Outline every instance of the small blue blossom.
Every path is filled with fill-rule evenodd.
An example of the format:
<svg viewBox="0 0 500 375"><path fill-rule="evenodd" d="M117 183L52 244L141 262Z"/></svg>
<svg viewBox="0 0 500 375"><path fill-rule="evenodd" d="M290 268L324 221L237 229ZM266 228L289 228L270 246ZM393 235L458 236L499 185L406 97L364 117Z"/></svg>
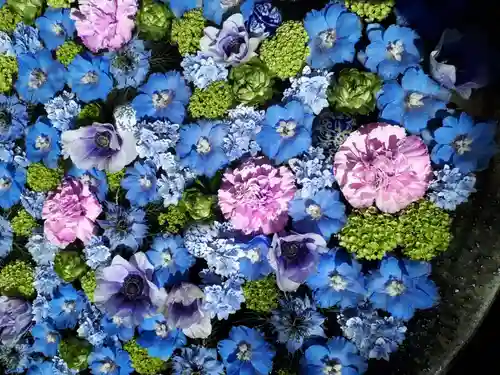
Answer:
<svg viewBox="0 0 500 375"><path fill-rule="evenodd" d="M7 96L0 94L0 142L14 141L24 135L23 132L28 123L28 116L26 106L15 96Z"/></svg>
<svg viewBox="0 0 500 375"><path fill-rule="evenodd" d="M105 57L97 56L87 53L85 56L77 55L68 67L67 80L68 85L80 100L87 103L99 99L105 99L113 88L113 80L110 74L110 61Z"/></svg>
<svg viewBox="0 0 500 375"><path fill-rule="evenodd" d="M149 159L155 164L157 168L161 167L165 158L169 159L168 152L169 149L174 148L179 138L179 125L170 123L169 121L159 120L153 121L155 122L144 121L137 124L137 129L135 133L135 137L137 141L136 149L140 158ZM166 171L168 168L164 168Z"/></svg>
<svg viewBox="0 0 500 375"><path fill-rule="evenodd" d="M75 290L71 284L65 284L67 285L60 286L56 292L53 298L49 303L49 316L54 323L55 327L58 329L75 328L79 315L84 307L85 298L82 292Z"/></svg>
<svg viewBox="0 0 500 375"><path fill-rule="evenodd" d="M448 165L444 165L442 169L434 171L434 179L430 184L428 190L429 190L428 194L429 200L441 208L447 210L455 210L457 206L467 201L470 194L476 192L475 186L476 178L474 174L465 174L460 172L459 168L452 168Z"/></svg>
<svg viewBox="0 0 500 375"><path fill-rule="evenodd" d="M88 358L88 363L93 375L127 375L134 372L128 352L119 348L111 348L104 346L95 348Z"/></svg>
<svg viewBox="0 0 500 375"><path fill-rule="evenodd" d="M193 9L197 8L201 2L197 0L160 0L163 2L168 4L170 9L175 16L175 17L180 18L186 12Z"/></svg>
<svg viewBox="0 0 500 375"><path fill-rule="evenodd" d="M51 264L46 265L40 265L35 268L35 277L34 286L38 294L42 294L47 296L52 297L55 291L63 282L54 270L54 266Z"/></svg>
<svg viewBox="0 0 500 375"><path fill-rule="evenodd" d="M197 87L203 89L214 82L227 80L228 74L228 70L225 64L215 61L212 56L205 56L202 52L197 52L197 55L185 55L181 63L181 66L184 70L183 75L186 80L193 83Z"/></svg>
<svg viewBox="0 0 500 375"><path fill-rule="evenodd" d="M139 335L137 342L139 345L147 349L150 356L164 360L168 360L176 349L184 346L187 341L186 337L182 332L182 330L176 329L170 330L164 316L160 314L146 318L139 327Z"/></svg>
<svg viewBox="0 0 500 375"><path fill-rule="evenodd" d="M243 105L238 105L235 109L231 109L228 111L229 123L229 130L224 140L223 148L230 161L236 160L248 153L255 157L261 149L255 139L257 133L260 129L262 123L265 117L265 112L263 111L256 110L252 107L248 107Z"/></svg>
<svg viewBox="0 0 500 375"><path fill-rule="evenodd" d="M262 234L251 239L248 243L241 245L242 254L239 260L240 273L247 279L251 281L260 279L270 274L272 270L267 257L270 246L270 239Z"/></svg>
<svg viewBox="0 0 500 375"><path fill-rule="evenodd" d="M13 234L11 225L9 221L2 216L0 216L0 258L2 258L9 254L12 248L13 240Z"/></svg>
<svg viewBox="0 0 500 375"><path fill-rule="evenodd" d="M91 268L95 270L100 267L107 265L111 257L111 252L109 248L104 243L101 237L93 236L86 244L83 250L86 260L86 264Z"/></svg>
<svg viewBox="0 0 500 375"><path fill-rule="evenodd" d="M49 311L50 309L48 297L42 294L37 294L36 298L33 301L32 305L33 321L37 323L43 322L49 319Z"/></svg>
<svg viewBox="0 0 500 375"><path fill-rule="evenodd" d="M100 201L104 201L109 188L108 186L106 174L104 171L93 168L89 170L85 170L79 169L74 164L67 173L68 175L79 179L84 183L89 185L91 191Z"/></svg>
<svg viewBox="0 0 500 375"><path fill-rule="evenodd" d="M267 0L259 0L254 6L251 14L246 23L248 29L251 34L255 36L261 37L273 34L282 22L282 17L279 9L275 6L273 6L271 1Z"/></svg>
<svg viewBox="0 0 500 375"><path fill-rule="evenodd" d="M15 167L18 167L23 169L29 166L31 163L27 160L26 155L24 148L17 145L13 142L6 143L0 143L0 161L3 161L7 163L13 163Z"/></svg>
<svg viewBox="0 0 500 375"><path fill-rule="evenodd" d="M15 167L14 165L0 162L0 208L6 209L10 208L20 200L21 192L23 191L26 180L26 169L19 167Z"/></svg>
<svg viewBox="0 0 500 375"><path fill-rule="evenodd" d="M306 151L311 145L311 138L312 124L314 116L308 112L302 103L294 100L285 105L284 107L277 105L272 106L267 109L265 119L262 125L261 131L257 134L256 139L261 148L263 153L270 158L274 159L276 163L280 164Z"/></svg>
<svg viewBox="0 0 500 375"><path fill-rule="evenodd" d="M72 39L75 29L75 23L70 17L70 9L57 9L49 8L45 11L44 15L36 19L35 23L40 33L40 36L47 48L54 50L63 44L68 39Z"/></svg>
<svg viewBox="0 0 500 375"><path fill-rule="evenodd" d="M74 369L71 369L63 359L57 356L56 356L52 358L52 362L54 366L54 371L53 375L77 375L79 371Z"/></svg>
<svg viewBox="0 0 500 375"><path fill-rule="evenodd" d="M42 353L48 357L51 357L57 354L59 344L61 337L57 330L48 322L45 322L36 324L31 330L31 333L34 339L33 349L34 351Z"/></svg>
<svg viewBox="0 0 500 375"><path fill-rule="evenodd" d="M29 239L26 247L30 253L33 259L37 264L42 265L46 265L51 264L54 260L55 254L59 251L59 247L53 244L42 234L33 234Z"/></svg>
<svg viewBox="0 0 500 375"><path fill-rule="evenodd" d="M42 211L44 203L47 195L43 192L37 192L26 189L21 195L21 203L23 207L30 215L36 219L42 219Z"/></svg>
<svg viewBox="0 0 500 375"><path fill-rule="evenodd" d="M132 339L134 335L135 327L131 315L117 313L112 318L106 315L102 317L101 321L101 325L105 333L111 336L116 335L121 341L126 342Z"/></svg>
<svg viewBox="0 0 500 375"><path fill-rule="evenodd" d="M443 121L443 126L437 129L434 133L433 137L437 144L432 148L431 159L435 164L447 163L451 162L453 166L457 167L461 172L466 174L471 172L484 170L495 153L497 149L495 142L496 124L492 122L484 123L475 123L472 117L463 112L458 119L451 115L446 117Z"/></svg>
<svg viewBox="0 0 500 375"><path fill-rule="evenodd" d="M79 337L83 338L89 342L93 347L98 347L103 345L107 335L102 329L100 323L102 317L102 313L91 303L87 301L84 308L81 313L78 322L79 326L77 332Z"/></svg>
<svg viewBox="0 0 500 375"><path fill-rule="evenodd" d="M121 182L121 187L127 191L126 197L132 205L143 207L147 204L156 200L159 198L157 187L156 168L153 162L149 161L142 162L136 161L133 166L126 169L125 176Z"/></svg>
<svg viewBox="0 0 500 375"><path fill-rule="evenodd" d="M158 191L163 200L164 206L167 207L173 204L177 204L181 198L186 185L190 183L195 178L195 174L188 169L181 166L177 158L174 154L168 152L161 155L160 165L161 165L163 172L158 180Z"/></svg>
<svg viewBox="0 0 500 375"><path fill-rule="evenodd" d="M39 32L35 27L27 26L22 22L17 24L15 29L13 33L14 49L16 55L19 55L27 53L35 53L43 49L43 46L39 39Z"/></svg>
<svg viewBox="0 0 500 375"><path fill-rule="evenodd" d="M15 57L16 55L15 50L14 52L13 42L10 36L6 33L2 31L0 31L0 55L3 55Z"/></svg>
<svg viewBox="0 0 500 375"><path fill-rule="evenodd" d="M59 144L60 139L60 135L58 130L54 128L46 118L39 117L35 124L27 128L25 141L27 158L31 162L37 162L42 161L49 168L57 168L59 157L61 153L61 148Z"/></svg>
<svg viewBox="0 0 500 375"><path fill-rule="evenodd" d="M232 277L220 284L209 285L202 288L205 294L204 311L208 312L212 319L216 317L220 320L229 318L229 315L234 313L241 309L241 305L245 300L242 289L243 279Z"/></svg>
<svg viewBox="0 0 500 375"><path fill-rule="evenodd" d="M107 55L110 61L110 71L117 83L116 88L121 89L128 87L137 87L145 80L150 68L150 63L151 51L146 49L143 41L138 39L133 39L120 50L108 53Z"/></svg>
<svg viewBox="0 0 500 375"><path fill-rule="evenodd" d="M172 357L174 375L181 375L198 373L201 375L222 375L224 372L224 366L217 358L217 351L214 349L209 349L199 346L189 346L191 347L182 348L179 354Z"/></svg>
<svg viewBox="0 0 500 375"><path fill-rule="evenodd" d="M81 106L75 99L75 94L64 90L63 93L45 103L45 110L47 114L47 117L51 122L54 127L61 131L65 131L73 128L76 120L81 110Z"/></svg>

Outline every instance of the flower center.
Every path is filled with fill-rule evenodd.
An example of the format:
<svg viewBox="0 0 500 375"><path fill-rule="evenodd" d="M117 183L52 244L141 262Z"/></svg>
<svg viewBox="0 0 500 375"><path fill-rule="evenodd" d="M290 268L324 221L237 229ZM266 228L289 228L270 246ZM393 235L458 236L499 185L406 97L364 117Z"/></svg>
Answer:
<svg viewBox="0 0 500 375"><path fill-rule="evenodd" d="M55 343L57 341L57 337L56 335L52 333L48 333L47 336L47 343Z"/></svg>
<svg viewBox="0 0 500 375"><path fill-rule="evenodd" d="M112 63L115 68L122 70L127 72L131 70L134 64L134 58L128 53L119 53L121 54L117 54Z"/></svg>
<svg viewBox="0 0 500 375"><path fill-rule="evenodd" d="M168 332L167 325L163 323L156 323L155 328L155 332L158 337L164 338L168 336Z"/></svg>
<svg viewBox="0 0 500 375"><path fill-rule="evenodd" d="M347 282L343 277L337 274L330 276L330 287L336 291L341 291L346 289L348 283Z"/></svg>
<svg viewBox="0 0 500 375"><path fill-rule="evenodd" d="M171 254L170 251L168 251L163 254L163 259L164 265L168 265L167 266L172 262L172 258L173 259Z"/></svg>
<svg viewBox="0 0 500 375"><path fill-rule="evenodd" d="M124 321L122 317L116 315L112 317L112 320L115 325L120 326L122 325Z"/></svg>
<svg viewBox="0 0 500 375"><path fill-rule="evenodd" d="M198 142L196 148L197 152L201 154L206 154L210 152L211 151L211 147L209 142L207 138L205 137L201 137Z"/></svg>
<svg viewBox="0 0 500 375"><path fill-rule="evenodd" d="M139 183L142 188L145 189L150 189L152 185L152 182L150 178L146 176L141 176L140 180L139 178Z"/></svg>
<svg viewBox="0 0 500 375"><path fill-rule="evenodd" d="M40 69L39 70L38 68L31 71L29 78L28 86L33 89L38 89L45 83L47 79L47 75Z"/></svg>
<svg viewBox="0 0 500 375"><path fill-rule="evenodd" d="M310 215L312 219L317 220L319 220L322 216L321 208L319 205L315 204L311 204L306 208L306 212Z"/></svg>
<svg viewBox="0 0 500 375"><path fill-rule="evenodd" d="M390 42L387 47L387 52L390 58L400 62L402 59L403 52L405 51L404 48L403 42L399 40L395 41L397 42Z"/></svg>
<svg viewBox="0 0 500 375"><path fill-rule="evenodd" d="M99 78L97 73L93 71L90 71L83 76L80 81L83 84L95 84L98 82Z"/></svg>
<svg viewBox="0 0 500 375"><path fill-rule="evenodd" d="M10 113L4 110L1 110L0 113L0 132L6 132L9 130L11 123L12 119Z"/></svg>
<svg viewBox="0 0 500 375"><path fill-rule="evenodd" d="M75 301L68 301L63 304L62 309L64 312L68 314L73 312L75 310L76 306L76 305Z"/></svg>
<svg viewBox="0 0 500 375"><path fill-rule="evenodd" d="M341 375L342 373L342 365L335 361L329 361L325 366L323 369L323 374L326 375Z"/></svg>
<svg viewBox="0 0 500 375"><path fill-rule="evenodd" d="M423 99L424 99L424 95L420 93L414 92L407 96L406 102L406 106L409 108L416 108L424 106Z"/></svg>
<svg viewBox="0 0 500 375"><path fill-rule="evenodd" d="M8 177L1 177L0 180L0 190L7 190L11 187L12 183L12 180Z"/></svg>
<svg viewBox="0 0 500 375"><path fill-rule="evenodd" d="M56 23L52 25L52 30L54 34L58 36L62 36L64 33L64 29L60 23Z"/></svg>
<svg viewBox="0 0 500 375"><path fill-rule="evenodd" d="M462 155L472 150L471 146L472 144L472 139L469 138L465 135L460 135L460 136L456 138L453 142L453 146L456 150L457 154Z"/></svg>
<svg viewBox="0 0 500 375"><path fill-rule="evenodd" d="M51 145L50 138L46 136L42 135L41 135L37 137L35 141L35 148L38 149L42 151L46 151L50 149Z"/></svg>
<svg viewBox="0 0 500 375"><path fill-rule="evenodd" d="M260 255L258 250L256 249L251 249L247 252L246 256L251 262L252 264L257 263L260 259Z"/></svg>
<svg viewBox="0 0 500 375"><path fill-rule="evenodd" d="M406 289L406 287L401 281L393 280L386 287L386 291L389 296L394 297L398 296L402 294L403 294Z"/></svg>
<svg viewBox="0 0 500 375"><path fill-rule="evenodd" d="M156 109L163 109L167 107L172 101L174 97L173 91L169 90L164 90L166 91L157 92L152 95L152 99L153 105Z"/></svg>
<svg viewBox="0 0 500 375"><path fill-rule="evenodd" d="M238 349L237 358L241 361L250 361L252 356L251 346L248 344L243 342L239 344Z"/></svg>
<svg viewBox="0 0 500 375"><path fill-rule="evenodd" d="M285 138L289 138L294 136L296 132L297 124L295 121L291 120L290 121L281 120L278 124L277 130L276 130L281 137Z"/></svg>
<svg viewBox="0 0 500 375"><path fill-rule="evenodd" d="M235 7L240 4L240 0L220 0L220 4L222 9L225 10Z"/></svg>
<svg viewBox="0 0 500 375"><path fill-rule="evenodd" d="M110 139L111 137L109 133L105 132L100 132L102 133L97 133L94 140L96 145L100 148L109 148L110 144Z"/></svg>
<svg viewBox="0 0 500 375"><path fill-rule="evenodd" d="M335 43L337 38L335 29L327 29L327 30L320 32L317 37L318 44L321 49L330 49L333 47Z"/></svg>
<svg viewBox="0 0 500 375"><path fill-rule="evenodd" d="M240 51L241 45L245 43L245 39L241 36L236 36L231 38L225 43L223 47L224 53L228 56L230 56L234 54L238 54Z"/></svg>
<svg viewBox="0 0 500 375"><path fill-rule="evenodd" d="M116 370L116 364L110 361L106 361L101 365L99 370L104 373L108 373L112 372Z"/></svg>
<svg viewBox="0 0 500 375"><path fill-rule="evenodd" d="M144 290L144 279L139 275L130 275L125 278L122 288L122 292L128 300L134 301L141 296Z"/></svg>
<svg viewBox="0 0 500 375"><path fill-rule="evenodd" d="M296 258L302 246L302 242L283 242L281 246L281 254L288 260L292 260Z"/></svg>

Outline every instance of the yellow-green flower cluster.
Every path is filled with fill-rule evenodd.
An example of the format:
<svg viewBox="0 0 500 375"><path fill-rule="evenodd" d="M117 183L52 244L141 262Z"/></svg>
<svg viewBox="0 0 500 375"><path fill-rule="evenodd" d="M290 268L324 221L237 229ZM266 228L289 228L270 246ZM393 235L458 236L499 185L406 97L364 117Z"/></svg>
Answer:
<svg viewBox="0 0 500 375"><path fill-rule="evenodd" d="M142 38L148 40L158 41L162 39L165 39L169 32L173 16L172 12L170 10L165 4L151 0L144 0L136 18L136 22Z"/></svg>
<svg viewBox="0 0 500 375"><path fill-rule="evenodd" d="M228 109L230 109L233 104L234 100L231 87L227 82L222 81L218 81L211 84L204 89L196 88L190 99L190 102L188 107L190 115L194 118L201 118L214 119L222 117Z"/></svg>
<svg viewBox="0 0 500 375"><path fill-rule="evenodd" d="M33 267L29 264L20 260L14 260L3 267L0 271L0 295L13 296L23 296L29 298L33 297L35 293L34 282Z"/></svg>
<svg viewBox="0 0 500 375"><path fill-rule="evenodd" d="M345 0L344 5L351 11L357 14L361 18L368 22L378 22L382 21L390 15L395 4L395 0Z"/></svg>
<svg viewBox="0 0 500 375"><path fill-rule="evenodd" d="M83 290L90 301L93 302L94 298L94 293L96 286L96 278L95 273L93 270L89 270L88 272L83 275L80 279L81 285Z"/></svg>
<svg viewBox="0 0 500 375"><path fill-rule="evenodd" d="M13 32L17 24L22 21L22 17L7 6L5 5L2 7L0 7L0 31L3 31L9 33Z"/></svg>
<svg viewBox="0 0 500 375"><path fill-rule="evenodd" d="M59 276L66 282L72 282L78 278L87 271L87 267L83 258L78 252L74 251L61 251L56 254L54 261L54 269Z"/></svg>
<svg viewBox="0 0 500 375"><path fill-rule="evenodd" d="M205 20L203 17L202 9L198 8L187 12L180 18L173 21L172 25L171 40L178 45L178 48L181 55L196 53L200 47L200 39L202 38L205 25Z"/></svg>
<svg viewBox="0 0 500 375"><path fill-rule="evenodd" d="M158 223L163 227L169 232L174 234L179 232L188 223L190 219L184 207L180 205L172 205L167 208L167 212L158 214Z"/></svg>
<svg viewBox="0 0 500 375"><path fill-rule="evenodd" d="M18 65L15 57L3 55L0 55L0 93L6 93L11 91L14 82L14 78L18 71ZM0 9L0 24L2 23L1 19L2 15Z"/></svg>
<svg viewBox="0 0 500 375"><path fill-rule="evenodd" d="M44 165L40 163L33 163L28 166L27 173L27 183L31 190L38 192L47 192L52 190L56 188L59 184L64 174L64 172L61 168L53 169L48 168Z"/></svg>
<svg viewBox="0 0 500 375"><path fill-rule="evenodd" d="M59 354L62 359L67 363L70 368L81 371L87 368L88 364L87 359L90 353L91 353L92 347L86 340L82 340L75 337L70 337L61 341L59 347Z"/></svg>
<svg viewBox="0 0 500 375"><path fill-rule="evenodd" d="M26 237L31 235L33 231L38 225L37 221L23 208L19 210L17 214L11 221L12 228L13 232L17 235Z"/></svg>
<svg viewBox="0 0 500 375"><path fill-rule="evenodd" d="M246 307L251 310L264 313L268 313L278 307L279 291L275 281L274 275L270 275L260 280L246 282L243 286L243 292L244 294Z"/></svg>
<svg viewBox="0 0 500 375"><path fill-rule="evenodd" d="M166 362L165 362L158 358L150 357L148 354L147 349L143 348L136 343L134 338L123 345L123 347L130 355L132 367L134 368L136 372L142 375L154 375L162 373L166 366Z"/></svg>
<svg viewBox="0 0 500 375"><path fill-rule="evenodd" d="M125 175L125 169L112 173L110 172L106 172L109 190L112 192L115 192L120 189L121 185L121 182Z"/></svg>
<svg viewBox="0 0 500 375"><path fill-rule="evenodd" d="M72 0L47 0L47 4L49 7L56 8L70 8Z"/></svg>
<svg viewBox="0 0 500 375"><path fill-rule="evenodd" d="M82 45L78 44L71 40L69 40L62 44L56 51L56 56L57 60L63 64L63 65L68 66L79 53L81 53L84 49Z"/></svg>
<svg viewBox="0 0 500 375"><path fill-rule="evenodd" d="M285 79L294 76L300 72L305 63L309 50L306 44L308 40L308 35L302 23L297 21L286 21L278 28L274 37L264 40L260 49L260 57L272 73L282 79Z"/></svg>

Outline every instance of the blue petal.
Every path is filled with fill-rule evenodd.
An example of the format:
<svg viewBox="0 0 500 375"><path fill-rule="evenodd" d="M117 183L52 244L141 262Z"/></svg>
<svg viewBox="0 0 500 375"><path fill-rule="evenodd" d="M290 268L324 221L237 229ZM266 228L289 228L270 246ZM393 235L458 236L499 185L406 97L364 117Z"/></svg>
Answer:
<svg viewBox="0 0 500 375"><path fill-rule="evenodd" d="M322 11L313 10L307 14L304 20L304 26L308 34L311 39L315 38L318 34L325 30L329 28Z"/></svg>

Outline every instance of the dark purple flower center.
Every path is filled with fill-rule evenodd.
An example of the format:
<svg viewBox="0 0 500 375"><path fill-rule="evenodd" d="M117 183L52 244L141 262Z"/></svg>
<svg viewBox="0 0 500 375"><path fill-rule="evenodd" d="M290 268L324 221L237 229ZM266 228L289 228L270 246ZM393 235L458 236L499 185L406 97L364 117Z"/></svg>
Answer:
<svg viewBox="0 0 500 375"><path fill-rule="evenodd" d="M135 64L135 60L131 53L127 52L123 52L116 55L116 57L114 58L112 63L115 68L122 70L125 72L130 72Z"/></svg>
<svg viewBox="0 0 500 375"><path fill-rule="evenodd" d="M304 245L302 242L283 242L281 246L281 255L288 261L292 261L296 259L301 251Z"/></svg>
<svg viewBox="0 0 500 375"><path fill-rule="evenodd" d="M230 56L234 54L238 54L240 52L241 44L242 46L245 42L245 38L241 36L237 36L229 37L225 42L223 46L224 54L225 52L226 56Z"/></svg>
<svg viewBox="0 0 500 375"><path fill-rule="evenodd" d="M240 361L250 361L252 358L252 350L251 345L243 341L238 344L238 348L237 357Z"/></svg>
<svg viewBox="0 0 500 375"><path fill-rule="evenodd" d="M110 145L111 135L109 132L99 132L97 133L96 134L94 140L97 147L102 148L109 148Z"/></svg>
<svg viewBox="0 0 500 375"><path fill-rule="evenodd" d="M128 300L132 301L138 299L142 294L144 290L145 283L143 277L139 275L128 275L125 279L122 286L122 293Z"/></svg>

